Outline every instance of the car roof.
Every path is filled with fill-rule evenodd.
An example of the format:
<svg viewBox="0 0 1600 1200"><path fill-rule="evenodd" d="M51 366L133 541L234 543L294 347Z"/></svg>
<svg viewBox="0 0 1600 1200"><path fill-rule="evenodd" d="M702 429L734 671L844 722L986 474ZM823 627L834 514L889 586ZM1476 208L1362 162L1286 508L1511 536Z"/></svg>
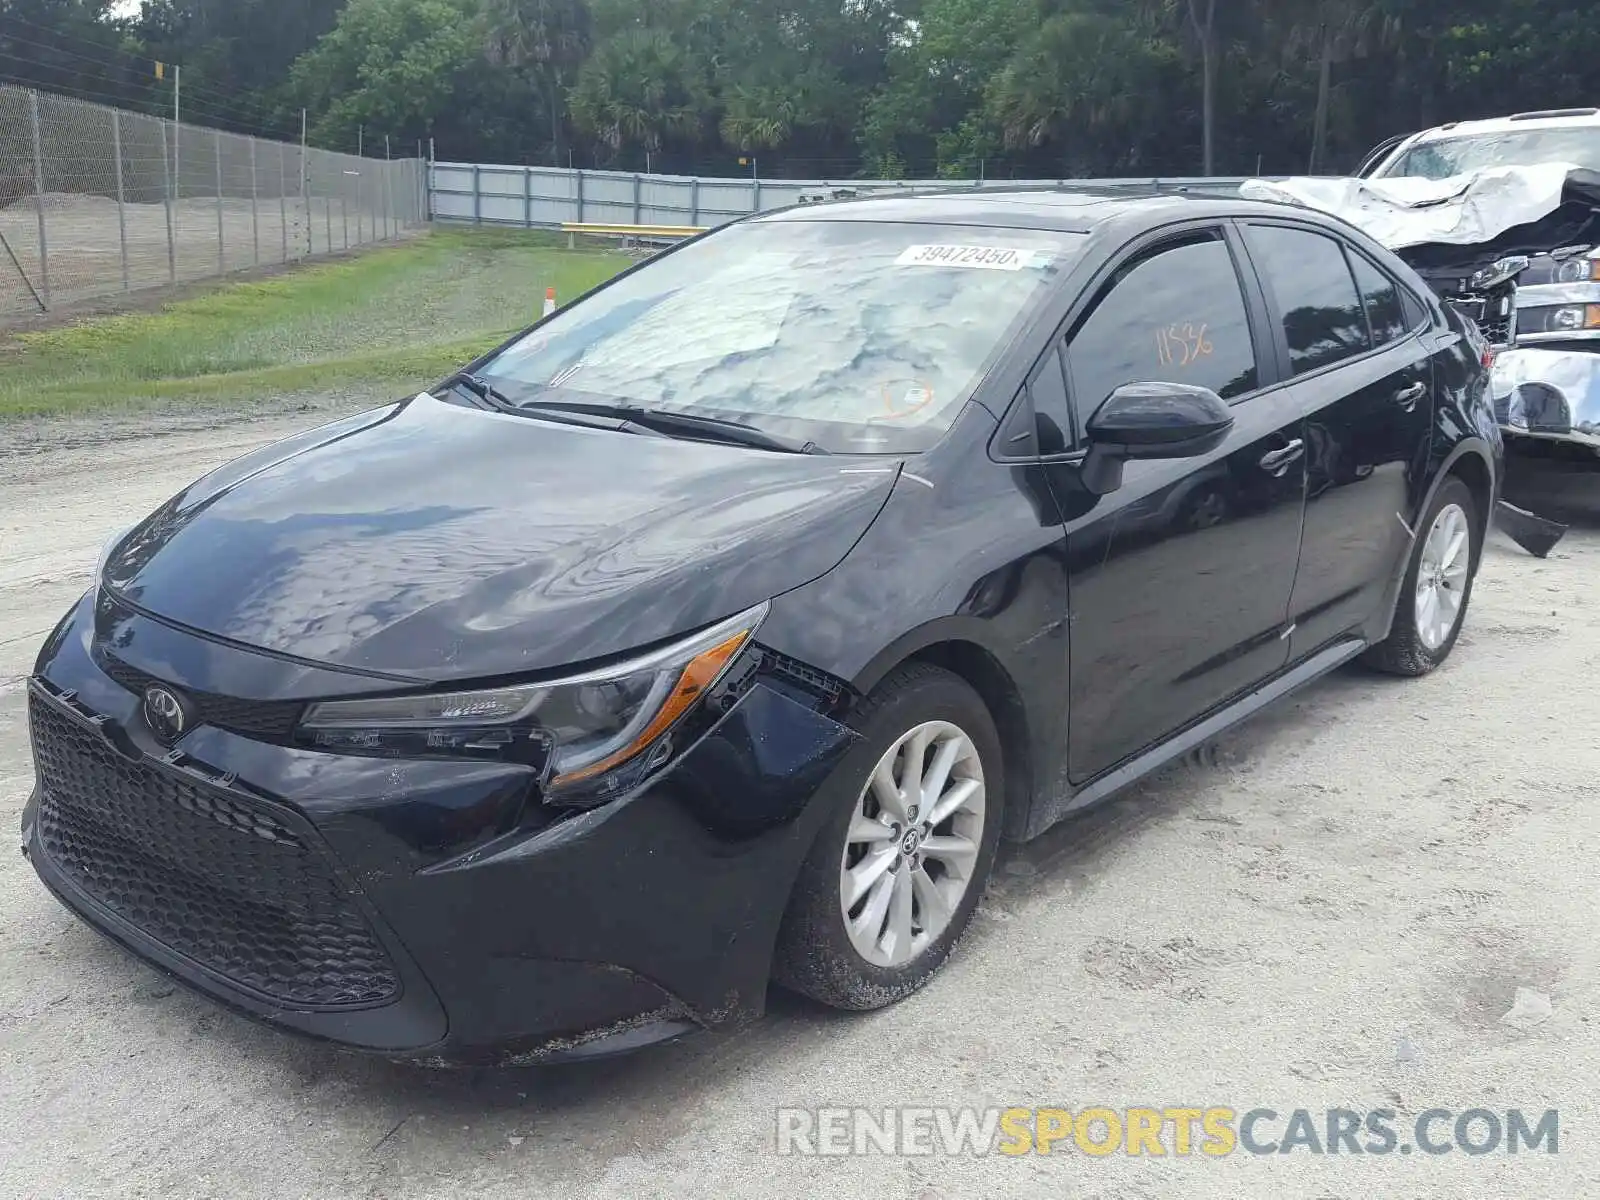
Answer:
<svg viewBox="0 0 1600 1200"><path fill-rule="evenodd" d="M1229 197L1221 187L1215 191L1110 191L1064 184L1055 188L1036 186L895 191L776 210L751 219L758 222L839 221L965 225L1032 229L1087 234L1118 218L1144 219L1152 226L1194 218L1292 214L1342 225L1307 207Z"/></svg>
<svg viewBox="0 0 1600 1200"><path fill-rule="evenodd" d="M1600 128L1600 109L1570 109L1523 113L1510 116L1472 121L1453 122L1422 131L1412 139L1412 144L1464 137L1573 128Z"/></svg>

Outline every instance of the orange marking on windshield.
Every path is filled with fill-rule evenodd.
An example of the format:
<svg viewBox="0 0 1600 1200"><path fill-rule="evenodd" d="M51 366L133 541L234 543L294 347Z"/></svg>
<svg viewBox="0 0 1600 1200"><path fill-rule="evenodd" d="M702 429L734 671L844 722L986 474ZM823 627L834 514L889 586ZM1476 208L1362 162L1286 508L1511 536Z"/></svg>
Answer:
<svg viewBox="0 0 1600 1200"><path fill-rule="evenodd" d="M902 419L912 416L926 408L933 402L934 395L932 387L920 381L913 381L901 395L900 404L896 404L890 385L886 384L882 388L882 395L886 412L891 419Z"/></svg>

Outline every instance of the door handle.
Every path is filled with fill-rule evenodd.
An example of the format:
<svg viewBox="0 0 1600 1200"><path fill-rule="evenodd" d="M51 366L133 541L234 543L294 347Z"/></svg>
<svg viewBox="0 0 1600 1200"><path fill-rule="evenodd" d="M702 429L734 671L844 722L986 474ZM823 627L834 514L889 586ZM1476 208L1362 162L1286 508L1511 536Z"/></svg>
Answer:
<svg viewBox="0 0 1600 1200"><path fill-rule="evenodd" d="M1289 466L1304 455L1304 442L1297 438L1288 443L1284 448L1266 454L1260 461L1261 468L1281 478Z"/></svg>
<svg viewBox="0 0 1600 1200"><path fill-rule="evenodd" d="M1417 382L1397 392L1394 397L1395 401L1407 412L1412 412L1427 393L1428 389L1426 384L1422 382Z"/></svg>

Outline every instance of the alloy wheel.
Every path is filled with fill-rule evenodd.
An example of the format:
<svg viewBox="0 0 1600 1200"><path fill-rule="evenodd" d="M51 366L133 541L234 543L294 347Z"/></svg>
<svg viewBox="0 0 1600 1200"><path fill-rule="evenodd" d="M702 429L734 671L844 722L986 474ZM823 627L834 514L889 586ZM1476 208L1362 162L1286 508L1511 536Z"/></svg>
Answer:
<svg viewBox="0 0 1600 1200"><path fill-rule="evenodd" d="M971 885L984 830L986 799L982 762L971 738L955 724L932 720L909 730L884 753L859 794L848 832L841 867L839 896L846 927L853 948L867 961L879 967L900 968L918 957L943 934Z"/></svg>
<svg viewBox="0 0 1600 1200"><path fill-rule="evenodd" d="M1418 636L1426 650L1437 651L1450 639L1460 618L1470 564L1471 533L1467 516L1461 506L1451 503L1440 510L1424 540L1416 579L1415 612Z"/></svg>

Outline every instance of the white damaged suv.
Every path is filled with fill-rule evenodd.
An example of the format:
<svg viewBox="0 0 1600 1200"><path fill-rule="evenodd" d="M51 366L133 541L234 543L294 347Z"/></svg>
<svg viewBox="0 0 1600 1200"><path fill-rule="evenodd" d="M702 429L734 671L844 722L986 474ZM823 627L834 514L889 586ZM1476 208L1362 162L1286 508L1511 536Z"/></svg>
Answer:
<svg viewBox="0 0 1600 1200"><path fill-rule="evenodd" d="M1447 189L1460 180L1466 190L1493 176L1495 183L1525 186L1514 223L1488 240L1470 244L1431 244L1396 250L1438 291L1482 308L1481 285L1500 263L1516 265L1514 303L1503 314L1488 310L1475 313L1487 338L1499 347L1490 387L1510 451L1557 453L1593 461L1600 457L1600 108L1583 108L1524 113L1490 120L1456 122L1387 140L1369 153L1356 175L1374 192L1434 180ZM1539 195L1539 178L1554 182L1557 193Z"/></svg>

